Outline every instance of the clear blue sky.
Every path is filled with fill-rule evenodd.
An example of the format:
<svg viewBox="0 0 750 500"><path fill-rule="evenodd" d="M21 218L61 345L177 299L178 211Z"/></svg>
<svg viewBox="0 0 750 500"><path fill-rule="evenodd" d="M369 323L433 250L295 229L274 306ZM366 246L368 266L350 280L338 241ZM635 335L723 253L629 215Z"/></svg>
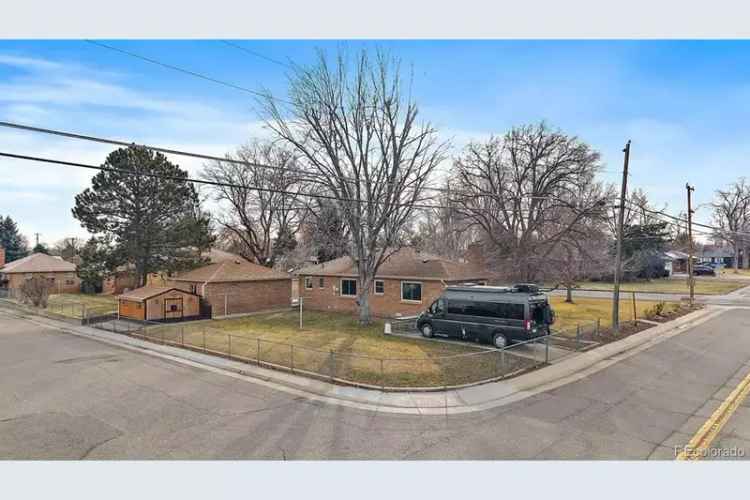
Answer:
<svg viewBox="0 0 750 500"><path fill-rule="evenodd" d="M240 41L241 45L273 59L303 63L313 60L317 47L333 52L340 45L352 50L364 45L386 47L414 70L413 91L421 107L422 117L434 123L446 138L452 138L457 148L472 139L502 133L511 126L543 120L585 140L602 153L607 170L603 177L615 182L622 165L622 148L627 139L632 139L631 186L644 188L657 204L666 204L673 214L685 209L685 181L696 185L696 204L709 203L714 190L747 173L750 84L750 42L740 41L406 41L368 42L295 41ZM221 155L262 132L250 95L169 70L79 41L0 41L0 116L2 120L101 135ZM86 187L92 172L0 159L0 214L11 214L31 240L37 231L48 244L66 236L86 236L70 214L74 195ZM286 68L215 41L113 41L109 44L253 89L267 87L279 96L285 94ZM0 129L0 149L100 164L110 147ZM174 158L193 173L201 167L201 162ZM710 209L700 208L697 220L710 221Z"/></svg>

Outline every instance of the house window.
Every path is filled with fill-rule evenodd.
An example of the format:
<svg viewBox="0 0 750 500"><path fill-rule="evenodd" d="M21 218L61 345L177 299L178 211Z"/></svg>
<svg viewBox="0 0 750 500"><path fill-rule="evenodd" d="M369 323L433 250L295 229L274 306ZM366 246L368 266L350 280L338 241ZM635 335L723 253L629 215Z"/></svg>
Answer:
<svg viewBox="0 0 750 500"><path fill-rule="evenodd" d="M352 279L341 279L341 296L353 297L357 295L357 284L356 280Z"/></svg>
<svg viewBox="0 0 750 500"><path fill-rule="evenodd" d="M422 298L422 284L417 282L401 282L401 299L404 301L421 302Z"/></svg>
<svg viewBox="0 0 750 500"><path fill-rule="evenodd" d="M65 286L70 286L74 285L74 280L66 280L65 284L67 285Z"/></svg>
<svg viewBox="0 0 750 500"><path fill-rule="evenodd" d="M312 278L308 276L305 278L304 284L305 282L305 289L312 289L313 287L313 285Z"/></svg>
<svg viewBox="0 0 750 500"><path fill-rule="evenodd" d="M192 284L191 283L190 288L191 293L196 294L197 292L197 286L196 284Z"/></svg>
<svg viewBox="0 0 750 500"><path fill-rule="evenodd" d="M321 288L321 289L325 287L325 281L323 277L320 277L319 280L319 288Z"/></svg>
<svg viewBox="0 0 750 500"><path fill-rule="evenodd" d="M374 285L374 291L375 295L383 295L384 293L384 281L382 280L375 280Z"/></svg>

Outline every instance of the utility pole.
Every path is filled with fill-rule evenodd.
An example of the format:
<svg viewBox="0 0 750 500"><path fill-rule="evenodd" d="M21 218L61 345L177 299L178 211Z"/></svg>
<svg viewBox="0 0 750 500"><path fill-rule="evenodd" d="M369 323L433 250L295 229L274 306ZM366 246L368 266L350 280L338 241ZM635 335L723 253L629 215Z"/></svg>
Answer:
<svg viewBox="0 0 750 500"><path fill-rule="evenodd" d="M40 245L39 244L39 241L40 233L36 232L35 235L36 246Z"/></svg>
<svg viewBox="0 0 750 500"><path fill-rule="evenodd" d="M694 246L692 234L692 216L693 212L692 205L692 192L696 189L687 183L686 182L688 213L688 226L689 248L689 255L687 268L688 272L689 299L690 307L692 308L694 304L694 285L695 279L693 273L693 262Z"/></svg>
<svg viewBox="0 0 750 500"><path fill-rule="evenodd" d="M630 146L631 142L629 139L623 150L624 154L624 165L623 169L620 202L617 226L616 253L616 258L614 274L614 283L612 313L612 328L614 336L619 333L619 308L620 286L621 263L622 257L622 245L625 205L625 201L627 194L627 186Z"/></svg>

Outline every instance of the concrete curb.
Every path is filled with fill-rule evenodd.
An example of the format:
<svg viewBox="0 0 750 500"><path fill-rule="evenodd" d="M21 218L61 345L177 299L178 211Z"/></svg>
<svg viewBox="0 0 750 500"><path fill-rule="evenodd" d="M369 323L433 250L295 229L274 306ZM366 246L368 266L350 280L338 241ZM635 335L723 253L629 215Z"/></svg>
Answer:
<svg viewBox="0 0 750 500"><path fill-rule="evenodd" d="M371 389L342 386L193 351L154 343L85 326L76 326L39 316L27 320L37 324L114 346L161 358L173 362L218 373L315 401L369 411L406 414L429 415L463 414L497 408L582 379L607 367L716 317L732 307L710 306L664 324L562 360L557 363L511 379L454 390L430 392L407 392L389 393Z"/></svg>

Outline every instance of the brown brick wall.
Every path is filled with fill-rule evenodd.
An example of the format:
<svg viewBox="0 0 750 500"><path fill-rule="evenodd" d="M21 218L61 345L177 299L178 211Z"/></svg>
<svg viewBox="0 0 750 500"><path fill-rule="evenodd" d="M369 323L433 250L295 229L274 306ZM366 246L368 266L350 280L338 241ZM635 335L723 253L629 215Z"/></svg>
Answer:
<svg viewBox="0 0 750 500"><path fill-rule="evenodd" d="M49 279L54 279L54 281L49 281L49 294L68 293L80 293L80 280L75 272L52 272L50 273L29 273L28 276L41 276ZM15 289L20 289L27 277L27 273L13 273L5 275L8 279L8 288ZM69 281L73 283L68 284Z"/></svg>
<svg viewBox="0 0 750 500"><path fill-rule="evenodd" d="M377 317L393 317L399 314L403 316L417 315L426 309L442 292L444 288L442 281L426 280L402 280L411 282L415 281L422 283L422 300L418 303L401 301L401 280L391 279L384 279L384 295L376 295L372 289L369 299L371 314ZM322 311L357 312L356 298L344 297L340 296L340 282L341 278L312 276L313 289L306 289L304 276L299 278L299 287L303 300L303 308ZM324 287L320 289L319 284L320 277L324 279Z"/></svg>
<svg viewBox="0 0 750 500"><path fill-rule="evenodd" d="M212 307L212 317L249 313L259 311L289 307L291 303L291 280L286 278L281 280L253 281L229 283L210 283L206 285L204 298ZM169 284L186 291L191 291L191 285L195 285L197 294L203 294L203 282L190 282L176 281ZM225 309L225 295L226 297L226 312Z"/></svg>

